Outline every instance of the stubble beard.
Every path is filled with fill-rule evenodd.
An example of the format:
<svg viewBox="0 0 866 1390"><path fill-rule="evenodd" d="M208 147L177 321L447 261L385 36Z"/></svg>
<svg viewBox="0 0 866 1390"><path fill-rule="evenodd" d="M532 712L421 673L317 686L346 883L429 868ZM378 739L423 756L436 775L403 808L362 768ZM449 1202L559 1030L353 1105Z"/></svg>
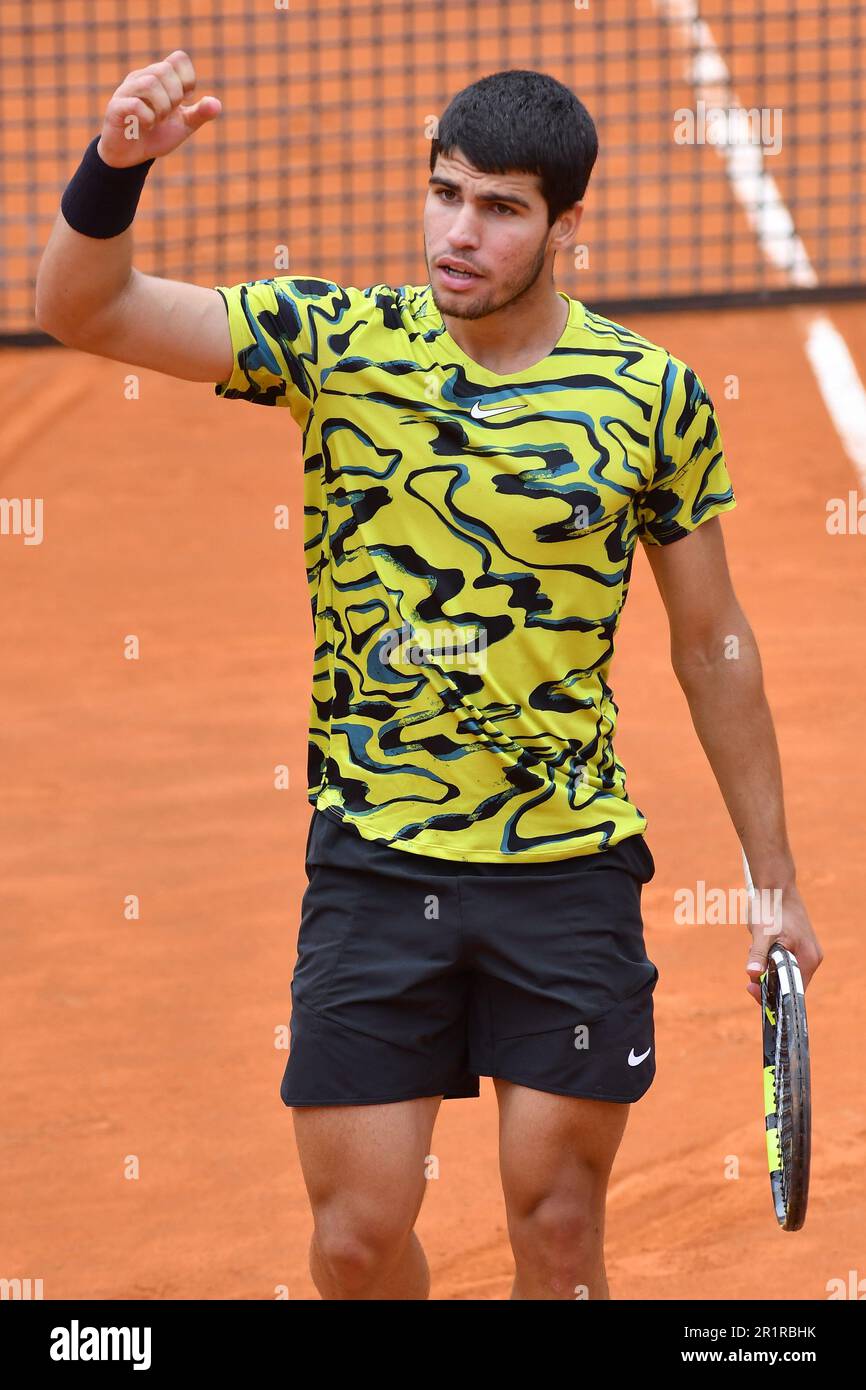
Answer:
<svg viewBox="0 0 866 1390"><path fill-rule="evenodd" d="M507 283L500 289L481 293L481 297L468 303L469 295L455 294L453 306L444 305L434 285L425 248L425 258L433 300L439 312L458 319L476 319L484 317L503 308L517 303L533 289L544 266L546 251L546 238L538 248L532 264L519 281Z"/></svg>

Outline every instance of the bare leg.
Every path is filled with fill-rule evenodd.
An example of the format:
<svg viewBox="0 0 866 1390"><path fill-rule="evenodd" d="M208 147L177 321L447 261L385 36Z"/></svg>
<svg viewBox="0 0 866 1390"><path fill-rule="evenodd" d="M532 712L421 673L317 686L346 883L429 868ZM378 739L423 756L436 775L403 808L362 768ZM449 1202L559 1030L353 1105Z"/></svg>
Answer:
<svg viewBox="0 0 866 1390"><path fill-rule="evenodd" d="M442 1097L438 1096L380 1105L292 1108L301 1165L315 1223L310 1249L310 1272L323 1300L428 1299L430 1276L424 1252L413 1229L426 1189L424 1162L429 1153L434 1123Z"/></svg>
<svg viewBox="0 0 866 1390"><path fill-rule="evenodd" d="M516 1273L511 1298L531 1300L606 1299L610 1297L604 1262L605 1204L610 1170L626 1127L629 1105L554 1095L495 1079L500 1118L500 1167Z"/></svg>

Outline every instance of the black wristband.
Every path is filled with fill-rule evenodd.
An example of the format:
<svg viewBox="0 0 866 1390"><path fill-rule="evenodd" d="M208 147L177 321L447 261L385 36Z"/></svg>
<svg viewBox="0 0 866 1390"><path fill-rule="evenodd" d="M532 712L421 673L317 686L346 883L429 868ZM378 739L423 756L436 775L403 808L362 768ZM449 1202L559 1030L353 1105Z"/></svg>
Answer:
<svg viewBox="0 0 866 1390"><path fill-rule="evenodd" d="M153 158L128 168L116 168L105 163L96 151L100 136L96 136L89 144L78 168L64 191L61 201L61 211L68 224L82 235L103 239L117 236L131 225L148 171L154 162Z"/></svg>

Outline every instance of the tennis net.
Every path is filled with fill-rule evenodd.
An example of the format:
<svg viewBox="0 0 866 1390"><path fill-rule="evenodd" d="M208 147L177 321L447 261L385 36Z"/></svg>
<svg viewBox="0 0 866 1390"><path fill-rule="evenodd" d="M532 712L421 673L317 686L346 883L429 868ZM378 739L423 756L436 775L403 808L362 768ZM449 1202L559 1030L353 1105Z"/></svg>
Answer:
<svg viewBox="0 0 866 1390"><path fill-rule="evenodd" d="M342 0L338 5L301 0L59 0L50 7L5 0L0 11L0 339L39 342L33 319L34 274L65 185L100 123L106 102L125 74L183 47L196 63L198 90L220 96L224 114L151 170L135 222L135 264L149 273L210 284L287 274L315 274L349 285L425 283L422 208L436 118L459 87L501 68L531 68L554 74L581 96L597 123L601 145L573 258L557 260L558 286L600 310L860 296L866 285L866 207L862 130L866 6L841 0L558 0L432 6L412 0Z"/></svg>

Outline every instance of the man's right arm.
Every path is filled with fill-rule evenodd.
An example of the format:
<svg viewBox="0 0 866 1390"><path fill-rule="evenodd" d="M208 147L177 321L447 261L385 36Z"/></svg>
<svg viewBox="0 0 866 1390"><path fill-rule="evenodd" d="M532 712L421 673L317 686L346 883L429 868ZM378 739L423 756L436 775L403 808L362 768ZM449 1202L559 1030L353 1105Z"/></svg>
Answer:
<svg viewBox="0 0 866 1390"><path fill-rule="evenodd" d="M143 274L132 265L132 225L117 234L86 235L72 227L60 210L37 273L35 313L38 326L63 343L85 351L193 381L224 382L232 372L233 358L226 306L217 290ZM189 103L196 76L188 55L178 49L165 60L128 74L109 102L97 152L108 167L125 170L171 152L205 122L219 114L220 104L213 96ZM131 123L136 139L128 138Z"/></svg>
<svg viewBox="0 0 866 1390"><path fill-rule="evenodd" d="M132 229L106 240L84 236L70 227L60 211L39 265L36 288L36 321L39 327L68 346L191 381L223 382L232 374L233 354L225 304L218 290L148 275L132 267Z"/></svg>

